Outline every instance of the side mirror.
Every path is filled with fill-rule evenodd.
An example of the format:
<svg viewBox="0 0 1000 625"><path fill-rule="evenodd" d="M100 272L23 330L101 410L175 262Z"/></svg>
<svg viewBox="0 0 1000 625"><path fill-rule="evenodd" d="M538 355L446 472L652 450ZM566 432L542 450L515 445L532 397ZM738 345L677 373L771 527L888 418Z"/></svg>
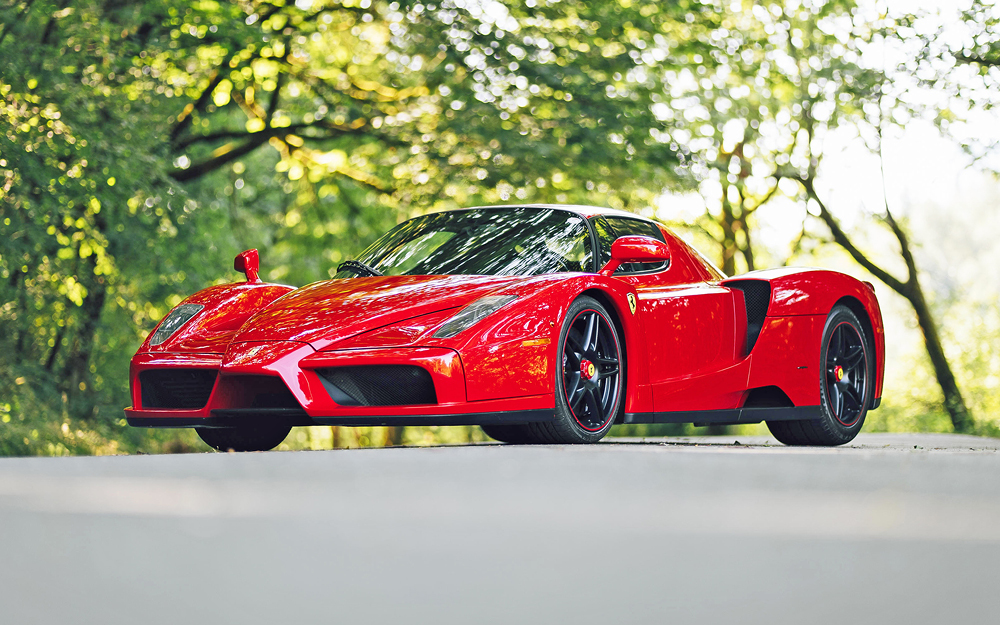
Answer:
<svg viewBox="0 0 1000 625"><path fill-rule="evenodd" d="M248 283L257 283L261 282L258 275L259 269L259 255L257 249L249 249L237 255L234 260L234 269L245 274Z"/></svg>
<svg viewBox="0 0 1000 625"><path fill-rule="evenodd" d="M598 273L604 276L611 276L622 263L631 263L665 261L670 259L669 247L663 242L649 236L623 236L614 241L611 247L611 258L608 262Z"/></svg>

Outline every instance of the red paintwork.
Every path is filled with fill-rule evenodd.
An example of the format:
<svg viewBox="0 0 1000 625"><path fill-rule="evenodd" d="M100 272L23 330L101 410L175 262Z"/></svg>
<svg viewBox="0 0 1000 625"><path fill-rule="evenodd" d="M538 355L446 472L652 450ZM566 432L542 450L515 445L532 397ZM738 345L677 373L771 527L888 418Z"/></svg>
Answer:
<svg viewBox="0 0 1000 625"><path fill-rule="evenodd" d="M826 315L818 316L768 317L750 356L751 365L747 388L758 388L772 385L781 388L796 406L820 404L819 380L822 370L820 359L820 343Z"/></svg>
<svg viewBox="0 0 1000 625"><path fill-rule="evenodd" d="M259 278L259 255L257 249L251 249L243 252L236 256L234 260L234 269L245 274L249 283L257 283L261 282Z"/></svg>
<svg viewBox="0 0 1000 625"><path fill-rule="evenodd" d="M282 296L294 290L288 286L258 283L238 283L209 287L186 299L183 303L205 305L204 309L166 341L158 346L149 346L149 337L139 349L139 353L151 352L156 353L172 352L187 353L224 353L236 334L255 313L266 307Z"/></svg>
<svg viewBox="0 0 1000 625"><path fill-rule="evenodd" d="M867 315L876 349L875 397L881 397L885 364L885 337L880 308L872 285L858 280L845 274L829 270L812 268L781 268L751 272L732 279L759 279L771 282L772 298L768 317L818 316L824 319L835 304L844 300L853 300Z"/></svg>
<svg viewBox="0 0 1000 625"><path fill-rule="evenodd" d="M661 226L666 244L643 237L620 238L611 252L622 263L670 257L668 268L658 273L616 276L587 273L564 273L525 277L465 276L390 276L321 281L298 289L255 281L258 263L254 249L241 254L248 282L210 287L183 301L206 307L164 343L151 348L147 338L131 362L132 406L125 411L129 417L177 418L187 424L210 416L213 409L244 407L250 385L284 384L311 417L343 417L353 423L388 415L450 415L553 408L559 334L569 305L583 293L596 298L617 318L625 367L624 411L628 413L730 409L742 406L750 389L776 385L798 406L819 405L820 343L826 316L836 303L846 301L864 314L874 337L877 369L875 397L881 397L885 352L881 314L872 287L841 273L816 269L780 269L754 272L733 279L770 281L773 296L762 330L750 354L746 354L747 319L742 291L727 286L728 280L692 248ZM325 367L376 364L416 364L430 372L439 403L432 406L361 407L336 405L314 371ZM218 369L219 377L207 406L199 410L152 410L141 407L140 371L166 367ZM455 337L435 339L434 332L463 307L485 295L517 295L517 299ZM606 208L572 207L582 215L623 214ZM630 312L629 294L637 299L635 313ZM272 376L267 381L246 376Z"/></svg>
<svg viewBox="0 0 1000 625"><path fill-rule="evenodd" d="M668 260L670 256L669 248L666 244L651 237L643 236L623 236L613 242L610 252L610 260L598 273L603 276L612 276L622 263L639 263L643 262Z"/></svg>

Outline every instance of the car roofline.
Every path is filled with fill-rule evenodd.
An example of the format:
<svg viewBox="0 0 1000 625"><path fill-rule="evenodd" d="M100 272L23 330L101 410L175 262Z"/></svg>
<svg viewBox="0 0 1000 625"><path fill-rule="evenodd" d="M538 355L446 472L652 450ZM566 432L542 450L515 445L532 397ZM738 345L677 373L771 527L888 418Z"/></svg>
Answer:
<svg viewBox="0 0 1000 625"><path fill-rule="evenodd" d="M508 204L473 206L464 208L448 209L434 212L455 212L467 210L511 208L526 208L537 209L560 210L575 213L587 219L598 216L618 216L639 219L653 223L657 223L656 221L647 217L623 210L589 205L567 204L527 203L523 204Z"/></svg>

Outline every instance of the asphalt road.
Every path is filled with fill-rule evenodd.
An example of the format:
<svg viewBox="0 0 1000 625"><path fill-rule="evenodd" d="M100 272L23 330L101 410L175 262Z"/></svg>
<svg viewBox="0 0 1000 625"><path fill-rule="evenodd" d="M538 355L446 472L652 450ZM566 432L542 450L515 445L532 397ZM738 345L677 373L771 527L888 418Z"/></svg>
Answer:
<svg viewBox="0 0 1000 625"><path fill-rule="evenodd" d="M132 457L0 459L0 623L575 623L996 623L1000 614L1000 440L934 435L862 435L851 448L792 450L764 440L661 439L572 447L477 446Z"/></svg>

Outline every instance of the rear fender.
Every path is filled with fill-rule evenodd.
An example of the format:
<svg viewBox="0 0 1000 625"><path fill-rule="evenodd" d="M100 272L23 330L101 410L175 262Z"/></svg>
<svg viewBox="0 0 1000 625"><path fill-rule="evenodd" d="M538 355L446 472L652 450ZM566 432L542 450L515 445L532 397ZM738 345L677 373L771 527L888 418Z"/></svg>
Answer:
<svg viewBox="0 0 1000 625"><path fill-rule="evenodd" d="M767 320L761 334L763 339L769 325L773 331L776 326L770 321L775 318L787 318L812 316L825 318L837 303L846 305L853 310L867 330L875 353L876 370L874 398L881 398L885 363L885 342L883 320L873 286L842 273L829 270L810 268L781 268L752 272L722 281L723 286L750 280L763 280L771 285L771 296L766 315ZM823 324L819 323L817 333L811 340L818 346L820 342ZM761 362L762 358L755 358L755 362Z"/></svg>

